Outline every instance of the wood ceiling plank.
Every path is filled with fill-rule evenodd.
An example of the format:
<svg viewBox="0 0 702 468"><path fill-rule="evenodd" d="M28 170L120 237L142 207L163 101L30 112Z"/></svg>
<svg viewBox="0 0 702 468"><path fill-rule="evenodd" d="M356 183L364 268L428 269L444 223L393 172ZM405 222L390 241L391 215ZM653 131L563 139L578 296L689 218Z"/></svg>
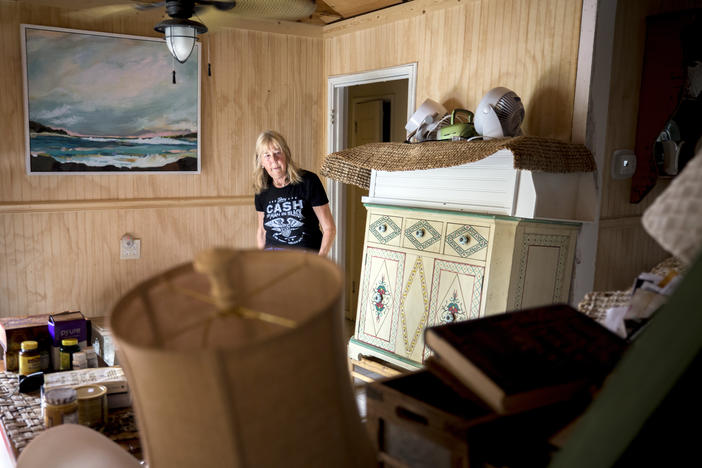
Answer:
<svg viewBox="0 0 702 468"><path fill-rule="evenodd" d="M402 3L402 0L330 0L325 3L344 18L355 16L397 4Z"/></svg>

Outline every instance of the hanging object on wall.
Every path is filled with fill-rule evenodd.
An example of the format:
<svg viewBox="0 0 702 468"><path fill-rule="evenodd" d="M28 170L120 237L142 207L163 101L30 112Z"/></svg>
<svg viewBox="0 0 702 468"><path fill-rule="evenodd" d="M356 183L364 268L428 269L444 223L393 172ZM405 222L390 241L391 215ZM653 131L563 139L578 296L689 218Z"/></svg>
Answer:
<svg viewBox="0 0 702 468"><path fill-rule="evenodd" d="M636 171L631 181L630 203L639 203L656 184L659 176L675 176L694 155L696 145L702 133L699 123L702 118L702 50L699 45L702 41L702 9L696 9L646 17L646 35L637 120L635 150L637 157Z"/></svg>

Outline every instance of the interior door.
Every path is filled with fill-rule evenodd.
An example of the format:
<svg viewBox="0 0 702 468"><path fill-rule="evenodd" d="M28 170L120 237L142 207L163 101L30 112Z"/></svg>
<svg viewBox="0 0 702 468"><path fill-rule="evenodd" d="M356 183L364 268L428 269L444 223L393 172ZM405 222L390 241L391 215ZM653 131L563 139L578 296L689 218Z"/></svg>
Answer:
<svg viewBox="0 0 702 468"><path fill-rule="evenodd" d="M353 103L353 131L351 135L351 146L357 146L369 143L378 142L382 141L383 129L383 102L380 98L372 100Z"/></svg>

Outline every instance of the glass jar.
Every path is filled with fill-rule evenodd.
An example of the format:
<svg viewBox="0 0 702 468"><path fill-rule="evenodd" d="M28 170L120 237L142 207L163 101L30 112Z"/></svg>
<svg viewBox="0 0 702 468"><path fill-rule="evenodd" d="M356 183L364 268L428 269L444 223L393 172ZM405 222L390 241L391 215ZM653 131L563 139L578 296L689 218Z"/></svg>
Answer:
<svg viewBox="0 0 702 468"><path fill-rule="evenodd" d="M59 349L60 362L59 367L60 371L68 370L72 370L72 359L73 353L80 351L78 344L78 340L74 338L70 338L61 340L61 345Z"/></svg>
<svg viewBox="0 0 702 468"><path fill-rule="evenodd" d="M98 427L104 425L107 420L108 409L107 398L107 388L102 385L84 385L76 388L78 407L78 420L80 424L92 427Z"/></svg>
<svg viewBox="0 0 702 468"><path fill-rule="evenodd" d="M37 372L41 370L41 359L37 341L29 340L21 342L21 350L19 353L19 375L23 375L25 376Z"/></svg>
<svg viewBox="0 0 702 468"><path fill-rule="evenodd" d="M75 389L71 388L58 388L49 390L44 393L44 423L47 428L66 423L78 424L78 408L77 393Z"/></svg>

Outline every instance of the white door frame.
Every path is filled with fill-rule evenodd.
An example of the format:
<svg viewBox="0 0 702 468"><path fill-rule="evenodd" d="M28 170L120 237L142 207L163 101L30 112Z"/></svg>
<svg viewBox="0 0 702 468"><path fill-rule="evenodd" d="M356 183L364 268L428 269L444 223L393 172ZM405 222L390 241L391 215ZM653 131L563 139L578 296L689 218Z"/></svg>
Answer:
<svg viewBox="0 0 702 468"><path fill-rule="evenodd" d="M327 132L328 137L327 146L327 155L347 147L347 139L346 124L348 87L372 83L408 79L407 119L414 113L415 105L417 62L410 64L346 75L328 77L327 114L329 116ZM337 234L330 252L330 258L337 263L341 269L345 272L345 240L346 192L344 183L327 178L327 185L331 211L337 226Z"/></svg>

